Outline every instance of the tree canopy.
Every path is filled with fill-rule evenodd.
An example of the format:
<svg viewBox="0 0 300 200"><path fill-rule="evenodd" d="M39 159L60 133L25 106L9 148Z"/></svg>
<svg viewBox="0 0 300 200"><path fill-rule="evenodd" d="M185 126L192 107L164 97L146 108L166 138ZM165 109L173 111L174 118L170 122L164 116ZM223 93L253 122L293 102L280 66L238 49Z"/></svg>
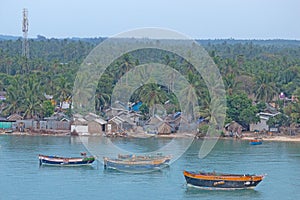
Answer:
<svg viewBox="0 0 300 200"><path fill-rule="evenodd" d="M272 40L268 41L250 40L246 41L224 40L199 40L198 42L204 47L218 67L223 79L227 94L227 121L234 120L247 127L252 122L257 122L256 113L264 109L263 104L278 101L278 96L281 91L286 97L300 100L300 41ZM30 60L21 56L21 39L15 40L0 40L0 91L6 92L6 100L0 102L0 115L7 116L14 113L18 113L27 118L39 118L49 116L52 108L44 94L53 96L52 106L59 107L63 101L72 100L74 79L84 79L89 77L75 77L80 65L92 49L103 40L103 38L87 39L48 39L39 37L38 39L30 39ZM96 89L95 100L95 111L102 115L104 108L109 107L113 89L120 79L123 85L128 86L131 80L127 72L138 66L151 61L170 66L184 76L190 85L180 92L189 98L198 100L198 106L192 112L201 117L209 120L211 108L209 107L211 101L207 87L201 75L186 61L173 53L149 49L144 49L125 54L111 64L100 78ZM180 110L177 98L172 92L177 83L174 77L170 74L168 84L163 86L155 84L147 84L134 92L131 101L143 101L149 109L156 104L162 104L168 112L176 112ZM299 118L300 109L299 102L288 101L278 105L283 113L293 122L300 123ZM141 70L140 81L147 81ZM188 101L185 106L190 107ZM168 100L168 104L163 105ZM258 103L255 107L253 103Z"/></svg>

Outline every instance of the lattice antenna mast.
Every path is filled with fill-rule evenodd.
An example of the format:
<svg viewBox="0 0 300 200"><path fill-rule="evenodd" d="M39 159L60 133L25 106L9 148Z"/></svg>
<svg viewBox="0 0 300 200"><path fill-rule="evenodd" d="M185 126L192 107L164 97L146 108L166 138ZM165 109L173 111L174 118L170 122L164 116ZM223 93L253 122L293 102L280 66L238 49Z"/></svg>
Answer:
<svg viewBox="0 0 300 200"><path fill-rule="evenodd" d="M29 52L28 35L28 11L25 7L23 10L23 18L22 29L23 35L22 52L22 56L25 56L23 57L29 58Z"/></svg>

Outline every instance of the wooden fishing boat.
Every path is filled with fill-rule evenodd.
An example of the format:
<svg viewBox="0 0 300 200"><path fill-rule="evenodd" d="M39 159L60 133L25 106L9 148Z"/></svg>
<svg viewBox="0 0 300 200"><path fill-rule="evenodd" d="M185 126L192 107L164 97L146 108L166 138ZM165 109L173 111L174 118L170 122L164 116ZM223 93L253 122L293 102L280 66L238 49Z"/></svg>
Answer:
<svg viewBox="0 0 300 200"><path fill-rule="evenodd" d="M192 172L184 171L184 176L186 180L188 186L197 187L197 188L206 189L221 189L225 190L238 189L252 189L256 187L263 179L265 175L251 175L247 174L243 175L239 174L228 174L218 173L212 172L214 173L208 173L202 172L196 173Z"/></svg>
<svg viewBox="0 0 300 200"><path fill-rule="evenodd" d="M118 154L118 159L127 160L125 159L132 160L150 160L164 158L167 156L164 156L160 153L156 153L158 154L142 155L126 154Z"/></svg>
<svg viewBox="0 0 300 200"><path fill-rule="evenodd" d="M250 140L249 144L252 145L258 145L262 144L262 139L255 138L255 139Z"/></svg>
<svg viewBox="0 0 300 200"><path fill-rule="evenodd" d="M139 156L133 155L118 155L118 158L114 159L112 158L104 157L104 168L107 169L113 169L121 171L130 172L145 172L150 171L159 170L167 166L168 166L169 161L171 160L171 156L155 155L148 155L142 156L144 155Z"/></svg>
<svg viewBox="0 0 300 200"><path fill-rule="evenodd" d="M65 166L79 166L90 165L95 161L95 157L92 156L88 157L84 155L83 157L65 157L53 156L41 155L40 153L39 157L39 161L40 165L46 165Z"/></svg>

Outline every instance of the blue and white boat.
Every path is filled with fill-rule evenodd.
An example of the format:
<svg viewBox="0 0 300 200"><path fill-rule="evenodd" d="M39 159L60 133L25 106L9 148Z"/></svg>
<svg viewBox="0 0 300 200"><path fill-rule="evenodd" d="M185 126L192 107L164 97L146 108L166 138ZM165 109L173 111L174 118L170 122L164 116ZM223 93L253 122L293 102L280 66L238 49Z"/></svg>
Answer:
<svg viewBox="0 0 300 200"><path fill-rule="evenodd" d="M39 157L39 161L40 165L45 165L64 166L79 166L90 165L95 161L95 157L92 156L88 157L84 155L83 157L65 157L53 156L41 155L40 153Z"/></svg>

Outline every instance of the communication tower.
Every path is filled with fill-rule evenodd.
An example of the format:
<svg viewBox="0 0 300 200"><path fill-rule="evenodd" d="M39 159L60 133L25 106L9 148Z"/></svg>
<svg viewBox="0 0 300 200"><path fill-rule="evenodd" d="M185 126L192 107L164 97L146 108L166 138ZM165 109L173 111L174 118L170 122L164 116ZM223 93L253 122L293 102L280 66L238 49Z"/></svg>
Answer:
<svg viewBox="0 0 300 200"><path fill-rule="evenodd" d="M29 52L28 35L28 11L25 7L23 10L23 18L22 29L23 35L22 52L22 56L26 57L28 60L29 56Z"/></svg>

